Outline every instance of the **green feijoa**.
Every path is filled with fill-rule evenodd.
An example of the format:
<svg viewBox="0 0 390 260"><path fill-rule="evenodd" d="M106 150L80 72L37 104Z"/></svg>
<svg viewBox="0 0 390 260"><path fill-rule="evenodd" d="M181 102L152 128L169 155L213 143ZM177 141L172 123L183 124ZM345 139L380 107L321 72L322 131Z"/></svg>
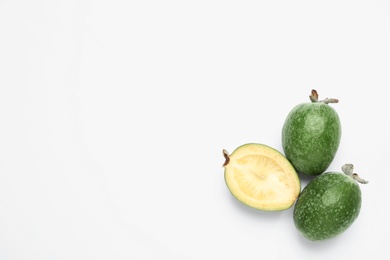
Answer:
<svg viewBox="0 0 390 260"><path fill-rule="evenodd" d="M294 107L285 120L282 130L282 146L286 157L298 172L307 175L318 175L326 171L333 160L335 156L339 146L341 135L341 126L339 117L335 109L330 106L329 103L337 103L338 99L329 98L319 101L317 91L313 89L310 98L311 102L303 103Z"/></svg>
<svg viewBox="0 0 390 260"><path fill-rule="evenodd" d="M296 227L304 237L314 241L328 239L337 236L346 230L355 220L359 214L361 206L361 191L359 186L356 181L364 184L368 182L360 178L357 174L353 173L353 164L347 164L342 167L344 173L332 172L325 173L317 177L308 184L302 191L298 198L294 207L293 216L294 222Z"/></svg>

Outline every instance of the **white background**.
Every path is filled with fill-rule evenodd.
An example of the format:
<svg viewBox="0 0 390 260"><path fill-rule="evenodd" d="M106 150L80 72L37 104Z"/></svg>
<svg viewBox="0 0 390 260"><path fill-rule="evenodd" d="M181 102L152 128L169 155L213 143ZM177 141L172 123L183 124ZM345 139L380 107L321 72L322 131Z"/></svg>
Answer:
<svg viewBox="0 0 390 260"><path fill-rule="evenodd" d="M0 0L0 259L288 259L367 259L377 256L388 258L390 176L389 172L390 128L388 90L390 83L390 2L385 0L337 1L170 1L75 1L20 1ZM233 198L224 183L222 148L232 152L237 146L250 142L264 143L281 151L281 129L286 115L297 104L307 101L312 88L317 90L321 98L332 97L340 99L340 103L331 105L338 111L343 127L342 140L336 157L328 170L339 171L343 163L354 163L356 172L371 183L361 186L363 203L359 217L346 232L334 239L316 243L305 240L294 227L291 209L279 212L262 212L244 206ZM302 178L302 188L309 180Z"/></svg>

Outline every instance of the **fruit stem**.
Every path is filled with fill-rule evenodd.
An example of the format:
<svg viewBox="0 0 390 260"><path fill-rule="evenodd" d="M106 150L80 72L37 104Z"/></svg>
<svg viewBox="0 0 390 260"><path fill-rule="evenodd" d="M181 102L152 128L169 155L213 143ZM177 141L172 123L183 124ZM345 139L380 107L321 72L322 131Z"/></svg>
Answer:
<svg viewBox="0 0 390 260"><path fill-rule="evenodd" d="M333 103L338 103L339 101L338 99L332 98L327 98L323 100L318 101L319 96L316 90L314 89L312 89L311 94L309 97L310 99L313 103L318 102L322 102L326 104Z"/></svg>
<svg viewBox="0 0 390 260"><path fill-rule="evenodd" d="M353 173L352 176L354 179L355 180L360 183L363 184L367 184L368 182L368 181L361 178L359 176L357 173Z"/></svg>
<svg viewBox="0 0 390 260"><path fill-rule="evenodd" d="M230 160L229 154L224 148L223 151L223 155L225 159L225 163L224 161L223 166L224 167L228 164Z"/></svg>
<svg viewBox="0 0 390 260"><path fill-rule="evenodd" d="M333 103L337 103L340 101L338 99L332 98L326 98L325 100L319 101L324 103L326 104Z"/></svg>
<svg viewBox="0 0 390 260"><path fill-rule="evenodd" d="M319 96L316 90L314 89L312 89L311 94L309 97L312 102L318 102L318 98Z"/></svg>
<svg viewBox="0 0 390 260"><path fill-rule="evenodd" d="M367 184L368 182L368 181L361 178L360 177L357 173L353 173L354 166L352 165L354 164L346 164L342 166L342 170L346 175L350 176L356 181L363 184Z"/></svg>

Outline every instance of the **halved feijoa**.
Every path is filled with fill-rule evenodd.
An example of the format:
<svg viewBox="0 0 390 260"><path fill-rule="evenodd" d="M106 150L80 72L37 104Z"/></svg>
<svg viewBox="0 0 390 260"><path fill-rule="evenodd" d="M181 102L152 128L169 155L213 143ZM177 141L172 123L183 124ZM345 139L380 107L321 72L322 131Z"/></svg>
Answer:
<svg viewBox="0 0 390 260"><path fill-rule="evenodd" d="M239 146L230 156L227 151L223 150L225 161L224 165L225 170L224 175L227 186L233 196L243 203L251 207L262 210L271 211L283 210L291 207L296 200L300 192L300 181L294 168L286 158L280 152L273 148L266 145L252 143Z"/></svg>

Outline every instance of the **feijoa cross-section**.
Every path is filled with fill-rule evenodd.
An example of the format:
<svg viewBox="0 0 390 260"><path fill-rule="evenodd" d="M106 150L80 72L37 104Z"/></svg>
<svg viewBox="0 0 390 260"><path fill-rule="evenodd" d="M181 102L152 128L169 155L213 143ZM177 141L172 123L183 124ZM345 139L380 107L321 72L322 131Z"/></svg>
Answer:
<svg viewBox="0 0 390 260"><path fill-rule="evenodd" d="M270 211L283 210L291 207L296 200L300 192L300 181L294 168L282 153L273 148L263 144L250 143L239 147L230 154L225 150L222 151L225 158L224 169L225 167L224 175L227 186L233 196L243 203L249 206L257 209Z"/></svg>

